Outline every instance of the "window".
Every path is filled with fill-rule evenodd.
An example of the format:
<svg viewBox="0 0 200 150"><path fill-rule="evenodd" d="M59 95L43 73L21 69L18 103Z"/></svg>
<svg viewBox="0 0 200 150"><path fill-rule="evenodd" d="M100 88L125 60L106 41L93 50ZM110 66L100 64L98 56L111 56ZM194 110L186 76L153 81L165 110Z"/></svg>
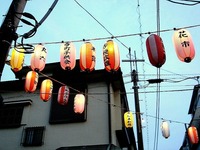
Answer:
<svg viewBox="0 0 200 150"><path fill-rule="evenodd" d="M10 105L6 105L1 107L0 108L0 128L10 128L19 127L21 126L21 122L23 110L24 107L22 106Z"/></svg>
<svg viewBox="0 0 200 150"><path fill-rule="evenodd" d="M52 98L51 104L51 108L50 115L49 123L53 124L66 123L78 122L82 122L86 121L87 112L87 107L85 104L85 109L83 113L81 114L76 114L74 111L74 98L75 96L78 92L72 89L70 89L70 93L69 98L67 105L63 106L63 105L58 104L57 100L58 94L54 94ZM84 93L86 92L86 89L84 85L82 85L78 84L80 85L70 85L70 87L72 87L77 90ZM60 85L55 85L54 83L53 93L58 93L58 92ZM87 96L86 98L86 104L87 102Z"/></svg>
<svg viewBox="0 0 200 150"><path fill-rule="evenodd" d="M43 127L29 127L25 128L23 132L24 132L23 135L23 146L39 146L43 145L44 142L43 141L44 131L45 127L41 126Z"/></svg>
<svg viewBox="0 0 200 150"><path fill-rule="evenodd" d="M29 105L30 105L32 101L30 100L22 100L20 101L14 101L4 102L4 106L3 104L0 108L0 128L16 128L21 126L21 122L24 106Z"/></svg>

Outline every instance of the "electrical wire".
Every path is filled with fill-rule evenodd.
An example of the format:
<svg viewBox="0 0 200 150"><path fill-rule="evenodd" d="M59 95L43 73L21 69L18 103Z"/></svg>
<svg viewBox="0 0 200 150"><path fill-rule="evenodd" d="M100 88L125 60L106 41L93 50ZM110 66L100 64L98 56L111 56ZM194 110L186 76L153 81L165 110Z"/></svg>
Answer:
<svg viewBox="0 0 200 150"><path fill-rule="evenodd" d="M40 21L38 22L32 14L25 12L24 13L16 12L16 14L19 14L35 21L35 24L33 24L30 22L24 19L19 17L16 15L15 15L19 20L28 25L33 27L29 32L25 33L22 35L16 38L22 37L21 38L21 43L18 43L17 45L17 38L15 41L14 46L18 52L23 52L17 49L22 49L26 50L22 53L29 54L33 53L34 49L34 46L31 44L26 44L24 43L24 39L30 38L34 36L36 33L39 26L45 21L52 11L56 5L58 1L59 0L54 0L54 1L49 9Z"/></svg>
<svg viewBox="0 0 200 150"><path fill-rule="evenodd" d="M158 148L158 143L159 141L158 142L159 133L158 135L159 131L159 121L158 119L160 116L160 92L161 94L160 89L160 82L158 82L157 85L156 100L156 116L157 118L155 120L155 127L154 131L155 129L154 140L154 150L157 150ZM158 0L156 0L156 10L157 14L156 12L157 16L157 35L160 36L160 1ZM160 68L157 68L157 79L160 79Z"/></svg>
<svg viewBox="0 0 200 150"><path fill-rule="evenodd" d="M187 5L187 6L193 6L196 5L200 3L200 1L197 1L197 0L179 0L179 1L177 0L177 1L174 1L174 0L167 0L168 1L176 4ZM180 1L180 2L179 1ZM185 1L185 2L184 2Z"/></svg>
<svg viewBox="0 0 200 150"><path fill-rule="evenodd" d="M100 37L94 38L84 39L84 41L92 41L105 40L113 38L117 39L118 38L123 38L133 36L140 36L148 34L157 33L157 29L156 31L152 31L140 33L134 33L121 35L117 35L112 37ZM177 30L183 28L187 29L188 28L193 28L200 27L200 24L196 25L193 25L181 27L177 28L169 29L160 30L160 32L167 32ZM60 44L64 42L68 42L66 40L63 40L61 41L45 42L41 43L45 45L56 44ZM83 42L83 39L78 39L80 40L70 40L70 41L75 43L78 42ZM32 43L30 43L28 44L35 45L40 43L42 42L36 42ZM145 62L146 64L151 65L149 64Z"/></svg>
<svg viewBox="0 0 200 150"><path fill-rule="evenodd" d="M115 105L117 104L110 103L104 100L94 97L91 95L101 94L99 95L104 94L104 95L107 94L115 94L113 93L87 93L87 96L92 96L92 98L94 99L92 100L97 100L110 105L113 107L119 108L123 110L126 110L126 108L119 106L121 105ZM190 124L188 123L187 123L171 119L168 119L160 117L159 118L153 115L151 115L143 113L136 112L132 110L129 110L134 114L140 113L138 114L143 115L147 115L149 117L154 118L160 120L164 120L168 121L172 123L185 124ZM16 96L11 96L7 97L4 97L4 101L6 98L7 100L10 99L16 98ZM0 90L1 93L8 93L17 92L15 91L8 91L10 92L6 91ZM37 96L41 93L39 92L33 92L35 93L31 93L31 98L32 96L33 95ZM74 95L78 93L71 93L69 94L74 94ZM55 94L59 94L57 93L52 93L52 95ZM21 95L17 97L22 97L22 95ZM119 94L121 94L120 92Z"/></svg>
<svg viewBox="0 0 200 150"><path fill-rule="evenodd" d="M176 89L162 90L159 92L166 93L171 93L184 92L193 91L193 88L185 88L183 89ZM143 91L137 93L141 94L152 94L158 92L156 90L154 91L155 90L152 90L148 91L145 92ZM88 93L91 95L101 95L110 94L114 94L112 92L110 93L100 93L96 92L98 93ZM128 94L132 95L135 93L131 91L132 92L121 92L118 94L125 94L130 95ZM0 90L1 93L8 93L6 91L2 90ZM13 92L15 91L10 91ZM76 91L79 92L81 91Z"/></svg>
<svg viewBox="0 0 200 150"><path fill-rule="evenodd" d="M127 46L116 37L106 28L103 24L99 21L87 10L78 2L76 1L78 0L74 0L81 8L95 20L99 25L109 33L112 37L113 38L114 38L120 43L127 49L129 49L129 47Z"/></svg>

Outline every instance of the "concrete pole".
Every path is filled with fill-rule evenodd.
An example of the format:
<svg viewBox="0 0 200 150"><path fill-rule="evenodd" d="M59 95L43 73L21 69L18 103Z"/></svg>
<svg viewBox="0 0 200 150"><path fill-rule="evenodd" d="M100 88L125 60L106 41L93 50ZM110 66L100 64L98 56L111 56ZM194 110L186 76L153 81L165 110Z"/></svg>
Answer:
<svg viewBox="0 0 200 150"><path fill-rule="evenodd" d="M17 36L16 31L19 24L19 18L21 18L21 15L20 15L15 12L22 13L25 7L27 0L13 0L8 11L4 20L1 26L0 31L0 81L1 79L1 78L5 64L5 62L7 58L9 51L10 48L13 41L17 39Z"/></svg>

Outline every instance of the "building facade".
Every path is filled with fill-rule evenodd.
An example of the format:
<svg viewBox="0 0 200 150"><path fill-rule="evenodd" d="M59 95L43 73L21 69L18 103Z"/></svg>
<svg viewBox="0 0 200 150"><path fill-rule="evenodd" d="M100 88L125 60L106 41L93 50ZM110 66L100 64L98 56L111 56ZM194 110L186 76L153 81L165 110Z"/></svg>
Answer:
<svg viewBox="0 0 200 150"><path fill-rule="evenodd" d="M180 149L181 150L200 150L200 143L199 139L200 133L199 135L200 131L200 86L199 84L194 86L193 92L190 105L188 113L189 114L191 115L191 120L189 124L190 125L185 125L186 129L186 131L183 143ZM198 137L198 141L195 143L191 142L190 138L189 140L188 132L188 128L191 127L195 127L197 130L197 135L196 137ZM193 136L194 138L195 136L195 135Z"/></svg>
<svg viewBox="0 0 200 150"><path fill-rule="evenodd" d="M0 150L9 150L13 149L18 150L28 149L47 150L76 150L85 149L92 150L131 149L136 149L136 144L133 129L124 127L124 121L123 114L129 110L128 102L122 76L121 70L111 73L104 70L95 70L91 72L82 72L77 64L72 71L64 70L61 68L59 63L52 63L46 65L45 69L40 73L36 91L32 93L25 92L24 88L25 84L25 79L27 72L31 70L29 67L25 67L20 71L15 73L16 79L18 80L0 82L0 93L3 100L0 107ZM41 82L47 78L53 80L53 91L50 101L45 102L40 99L40 90ZM67 105L61 105L57 102L59 86L66 85L71 88L69 98ZM74 98L77 93L81 93L86 97L84 112L78 114L74 112Z"/></svg>

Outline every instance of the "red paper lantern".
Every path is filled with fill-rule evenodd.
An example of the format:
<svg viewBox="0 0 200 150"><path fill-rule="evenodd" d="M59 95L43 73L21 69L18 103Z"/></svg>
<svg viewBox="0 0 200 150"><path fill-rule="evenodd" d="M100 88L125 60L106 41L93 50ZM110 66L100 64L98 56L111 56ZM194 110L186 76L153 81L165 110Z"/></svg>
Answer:
<svg viewBox="0 0 200 150"><path fill-rule="evenodd" d="M95 65L96 58L95 53L95 49L91 43L89 42L87 42L83 44L80 49L80 67L82 71L92 71L94 69Z"/></svg>
<svg viewBox="0 0 200 150"><path fill-rule="evenodd" d="M82 94L77 94L74 99L74 111L75 113L79 113L79 114L83 113L85 106L85 96Z"/></svg>
<svg viewBox="0 0 200 150"><path fill-rule="evenodd" d="M76 50L75 45L71 42L65 42L67 43L63 43L61 44L60 53L60 63L61 67L65 70L71 70L75 67L76 61Z"/></svg>
<svg viewBox="0 0 200 150"><path fill-rule="evenodd" d="M168 138L170 136L169 123L166 121L162 121L161 128L162 133L163 137Z"/></svg>
<svg viewBox="0 0 200 150"><path fill-rule="evenodd" d="M178 56L179 60L180 60L187 63L192 62L190 61L194 58L195 54L195 50L191 35L190 34L186 29L180 29L176 31L175 32L173 36L173 41L177 56Z"/></svg>
<svg viewBox="0 0 200 150"><path fill-rule="evenodd" d="M104 44L103 49L103 57L105 69L110 72L111 71L117 71L120 67L120 58L119 49L116 43L112 40L109 40Z"/></svg>
<svg viewBox="0 0 200 150"><path fill-rule="evenodd" d="M39 44L35 46L34 53L32 53L31 58L31 66L32 70L37 71L42 71L44 69L46 61L47 49L41 44Z"/></svg>
<svg viewBox="0 0 200 150"><path fill-rule="evenodd" d="M40 92L40 98L45 102L46 102L51 98L53 87L53 83L50 79L47 79L43 80L43 81L41 85Z"/></svg>
<svg viewBox="0 0 200 150"><path fill-rule="evenodd" d="M157 35L155 34L151 34L147 39L146 41L146 45L148 57L151 64L156 67L159 68L165 63L166 59L165 50L162 39Z"/></svg>
<svg viewBox="0 0 200 150"><path fill-rule="evenodd" d="M24 60L24 56L25 58L24 53L24 51L26 50L22 49L13 48L11 55L11 57L10 64L13 71L16 72L21 70L23 66Z"/></svg>
<svg viewBox="0 0 200 150"><path fill-rule="evenodd" d="M57 100L59 104L64 105L66 105L68 102L70 90L69 89L67 86L61 86L59 89L58 96Z"/></svg>
<svg viewBox="0 0 200 150"><path fill-rule="evenodd" d="M199 141L198 133L196 127L192 126L188 128L188 135L189 139L192 144L197 144Z"/></svg>
<svg viewBox="0 0 200 150"><path fill-rule="evenodd" d="M34 71L29 71L26 76L25 83L25 91L28 92L34 92L36 89L38 81L38 73Z"/></svg>

